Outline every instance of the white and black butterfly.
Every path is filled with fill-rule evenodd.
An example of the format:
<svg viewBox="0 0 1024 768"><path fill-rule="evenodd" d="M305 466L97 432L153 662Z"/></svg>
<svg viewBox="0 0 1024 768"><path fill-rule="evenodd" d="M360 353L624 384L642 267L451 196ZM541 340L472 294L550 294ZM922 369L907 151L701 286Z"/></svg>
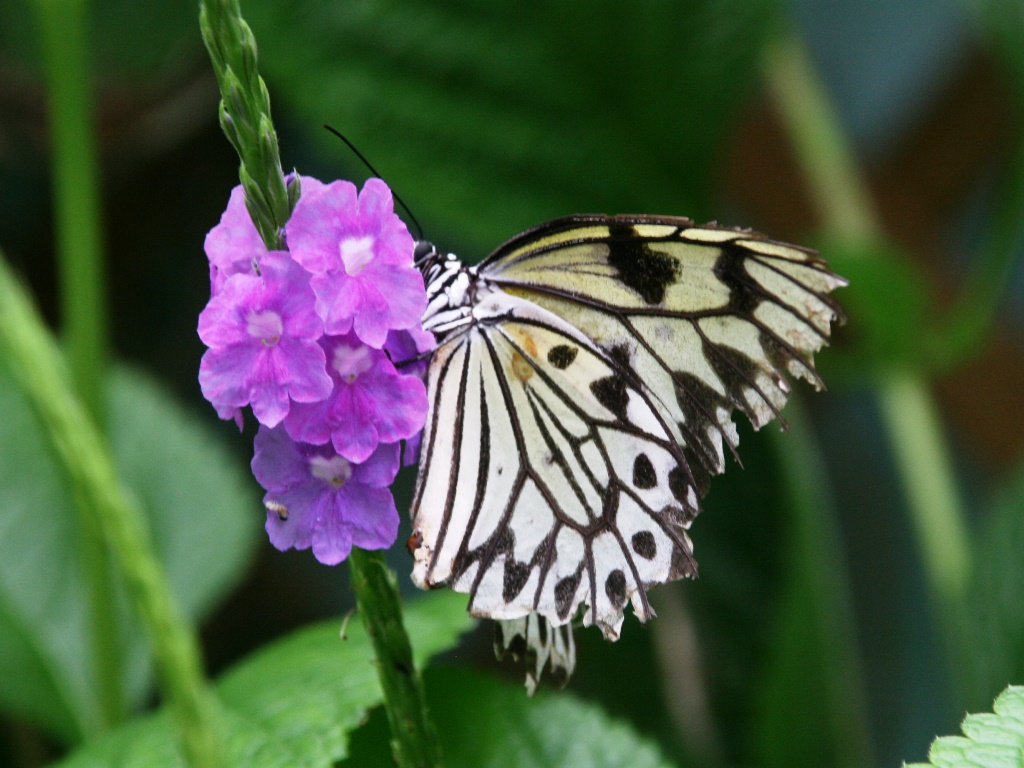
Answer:
<svg viewBox="0 0 1024 768"><path fill-rule="evenodd" d="M423 240L417 244L416 263L425 277L429 304L422 323L439 341L428 368L429 409L413 506L414 581L422 587L448 586L470 594L470 613L498 620L497 650L529 657L528 686L532 690L546 664L568 676L575 661L570 622L581 612L583 625L597 624L609 640L618 638L627 601L642 622L653 616L646 590L655 584L697 574L688 530L712 476L724 470L724 447L734 450L739 440L731 414L738 408L759 428L780 413L790 391L784 372L821 386L811 356L828 341L831 321L843 317L828 292L846 283L809 250L772 241L753 231L701 226L677 217L582 215L553 220L512 238L477 266L468 267Z"/></svg>

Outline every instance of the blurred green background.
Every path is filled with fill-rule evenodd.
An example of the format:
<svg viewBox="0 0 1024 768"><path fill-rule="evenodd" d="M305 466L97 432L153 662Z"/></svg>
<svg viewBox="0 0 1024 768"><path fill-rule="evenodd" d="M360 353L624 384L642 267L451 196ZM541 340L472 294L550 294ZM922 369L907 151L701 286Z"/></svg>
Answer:
<svg viewBox="0 0 1024 768"><path fill-rule="evenodd" d="M1024 302L1021 114L1024 106L1024 2L903 0L886 3L744 0L541 2L260 1L242 4L260 47L260 69L270 90L285 170L361 182L367 172L321 124L345 132L409 204L431 240L473 262L522 229L554 216L585 212L670 214L756 228L778 239L812 245L854 284L838 295L850 318L818 361L830 392L814 395L802 384L790 434L740 427L742 463L715 481L692 533L702 578L654 590L658 619L644 629L628 618L620 643L609 645L594 630L578 632L578 670L568 689L630 724L680 765L887 765L924 759L932 737L955 730L965 710L986 708L1006 683L1024 683L1024 464ZM256 482L246 476L252 436L220 423L198 394L196 318L210 291L202 244L237 181L237 159L216 123L218 90L201 40L193 2L103 0L90 5L110 321L116 356L157 381L171 401L137 405L130 374L110 407L148 422L127 434L170 433L162 445L126 438L124 474L152 493L156 541L184 604L199 618L211 675L294 628L351 609L346 570L321 567L308 552L277 552L264 540ZM76 742L75 730L25 692L37 677L20 674L37 644L67 659L88 608L73 569L50 573L74 559L74 528L52 510L70 505L32 437L31 417L11 386L0 382L0 670L16 670L0 689L0 765L42 765ZM45 89L31 5L6 1L0 10L0 244L55 327L60 327ZM953 611L933 589L877 388L893 369L923 377L936 399L966 539L939 544L971 555L970 585ZM835 110L886 236L860 240L830 229L778 93L787 81L769 47L792 34L806 50ZM521 680L522 669L494 661L485 625L442 660ZM143 646L135 636L130 703L151 703ZM954 321L969 286L979 286L980 330L972 334ZM398 545L388 556L411 600L410 557ZM69 661L61 671L87 690L87 672ZM400 509L409 505L411 475L397 491Z"/></svg>

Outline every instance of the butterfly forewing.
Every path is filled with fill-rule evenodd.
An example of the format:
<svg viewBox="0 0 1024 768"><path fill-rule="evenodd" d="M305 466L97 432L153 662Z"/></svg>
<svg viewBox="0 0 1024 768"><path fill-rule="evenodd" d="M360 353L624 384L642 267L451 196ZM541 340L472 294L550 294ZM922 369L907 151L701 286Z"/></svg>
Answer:
<svg viewBox="0 0 1024 768"><path fill-rule="evenodd" d="M739 408L759 428L776 416L790 393L784 371L819 384L811 356L828 340L830 322L841 315L827 293L846 282L832 273L811 251L771 241L749 231L695 226L686 219L622 216L618 217L574 217L550 222L505 244L481 265L481 276L498 287L553 311L603 347L626 348L640 377L685 436L689 454L711 475L724 470L723 443L733 449L738 441L730 413Z"/></svg>

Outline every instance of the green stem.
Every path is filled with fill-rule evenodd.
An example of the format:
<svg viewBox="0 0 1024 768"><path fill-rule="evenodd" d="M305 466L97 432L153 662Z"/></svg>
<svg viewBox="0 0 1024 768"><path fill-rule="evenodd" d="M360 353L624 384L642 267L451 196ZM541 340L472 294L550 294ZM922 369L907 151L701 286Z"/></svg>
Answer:
<svg viewBox="0 0 1024 768"><path fill-rule="evenodd" d="M878 239L881 233L868 191L857 169L856 161L823 85L817 78L806 51L794 36L779 38L766 51L765 69L767 76L767 84L785 126L807 184L827 230L832 234L857 242Z"/></svg>
<svg viewBox="0 0 1024 768"><path fill-rule="evenodd" d="M947 607L954 607L963 600L970 570L969 534L963 516L957 505L958 498L951 461L936 406L916 375L907 371L891 371L886 373L878 389L883 418L889 430L891 442L925 560L925 567L933 590Z"/></svg>
<svg viewBox="0 0 1024 768"><path fill-rule="evenodd" d="M198 641L192 629L179 612L151 542L146 521L134 499L121 486L103 436L69 384L60 351L26 295L0 257L0 348L34 407L68 476L78 507L94 516L91 525L101 533L103 545L113 554L124 577L130 599L150 638L162 691L176 721L187 763L195 768L215 768L220 765L216 713L202 676Z"/></svg>
<svg viewBox="0 0 1024 768"><path fill-rule="evenodd" d="M928 585L939 606L946 611L947 626L953 627L971 568L967 539L966 517L955 481L955 473L935 405L922 375L907 371L887 371L879 378L877 387L884 423L893 449L914 528L925 563ZM768 59L767 79L780 113L829 234L841 235L855 243L878 242L883 233L838 121L798 39L790 37L777 43Z"/></svg>
<svg viewBox="0 0 1024 768"><path fill-rule="evenodd" d="M238 0L200 0L200 26L221 90L220 116L222 128L240 157L240 179L245 192L248 211L268 248L283 248L280 234L300 193L297 181L286 184L281 171L279 150L271 116L269 95L257 68L256 41L241 15ZM440 765L439 746L427 710L421 679L414 665L409 638L404 628L397 584L379 552L368 552L353 548L349 561L359 612L374 645L396 761L401 768Z"/></svg>
<svg viewBox="0 0 1024 768"><path fill-rule="evenodd" d="M356 596L362 621L373 644L392 737L392 751L399 768L423 768L441 765L440 748L433 725L429 717L421 680L413 661L411 645L404 627L395 576L387 567L382 553L353 548L349 558L353 590Z"/></svg>
<svg viewBox="0 0 1024 768"><path fill-rule="evenodd" d="M108 341L104 295L96 140L92 121L91 88L85 3L81 0L36 0L35 6L46 73L52 154L63 335L72 381L89 414L101 426L105 421L105 391ZM123 667L110 563L95 522L96 510L81 510L81 554L90 595L89 614L93 665L100 704L97 726L108 726L124 718Z"/></svg>
<svg viewBox="0 0 1024 768"><path fill-rule="evenodd" d="M299 195L298 183L286 184L281 166L279 148L271 116L269 94L257 68L257 52L255 38L241 14L238 0L201 0L200 5L200 28L219 83L222 97L219 110L221 127L240 157L239 177L243 187L248 211L267 248L272 250L284 248L281 232Z"/></svg>

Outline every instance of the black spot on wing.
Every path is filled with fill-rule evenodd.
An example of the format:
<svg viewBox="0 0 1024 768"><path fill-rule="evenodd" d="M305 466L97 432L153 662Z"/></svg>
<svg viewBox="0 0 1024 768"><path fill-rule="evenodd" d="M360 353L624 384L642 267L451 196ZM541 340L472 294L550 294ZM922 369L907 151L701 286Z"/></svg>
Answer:
<svg viewBox="0 0 1024 768"><path fill-rule="evenodd" d="M633 372L630 352L629 347L625 344L616 344L607 349L607 353L612 360L620 366L623 370L627 370Z"/></svg>
<svg viewBox="0 0 1024 768"><path fill-rule="evenodd" d="M555 367L561 370L566 369L575 359L578 352L578 348L567 345L556 345L549 350L547 357L549 362Z"/></svg>
<svg viewBox="0 0 1024 768"><path fill-rule="evenodd" d="M653 560L657 552L656 542L653 534L649 531L639 531L633 535L631 541L634 551L641 557L647 560Z"/></svg>
<svg viewBox="0 0 1024 768"><path fill-rule="evenodd" d="M614 374L609 376L594 380L590 385L591 391L600 404L610 411L621 420L626 420L629 395L625 379L619 375Z"/></svg>
<svg viewBox="0 0 1024 768"><path fill-rule="evenodd" d="M521 563L517 561L509 555L505 562L503 582L503 600L507 603L512 601L515 597L519 595L529 578L531 570L530 564L526 563Z"/></svg>
<svg viewBox="0 0 1024 768"><path fill-rule="evenodd" d="M690 500L689 489L693 487L691 483L691 476L688 466L678 465L669 472L669 486L672 493L682 506L682 510L673 510L669 508L678 518L678 523L684 527L688 527L698 513L699 509L695 500Z"/></svg>
<svg viewBox="0 0 1024 768"><path fill-rule="evenodd" d="M572 607L574 598L581 579L582 571L578 570L575 574L563 578L556 583L554 591L555 595L556 609L560 618L563 619L567 618Z"/></svg>
<svg viewBox="0 0 1024 768"><path fill-rule="evenodd" d="M613 223L609 226L610 232L608 262L616 271L616 277L625 285L636 291L647 304L654 305L662 302L667 288L679 279L680 268L675 258L670 255L652 250L649 244L638 238L632 225L624 223Z"/></svg>
<svg viewBox="0 0 1024 768"><path fill-rule="evenodd" d="M729 311L750 317L759 304L762 297L759 290L746 274L744 263L749 257L749 251L734 243L722 243L722 249L713 268L714 275L730 289Z"/></svg>
<svg viewBox="0 0 1024 768"><path fill-rule="evenodd" d="M620 608L626 603L626 580L623 571L619 569L614 569L607 577L605 583L605 591L610 601L615 608Z"/></svg>
<svg viewBox="0 0 1024 768"><path fill-rule="evenodd" d="M496 554L507 553L510 557L515 545L515 535L509 526L504 526L498 533L494 546Z"/></svg>
<svg viewBox="0 0 1024 768"><path fill-rule="evenodd" d="M668 481L670 490L672 494L684 507L688 514L693 515L697 511L692 509L692 505L689 496L689 490L692 486L690 481L690 477L687 467L680 465L676 465L669 473Z"/></svg>
<svg viewBox="0 0 1024 768"><path fill-rule="evenodd" d="M657 478L655 470L650 460L646 455L641 453L634 459L633 474L633 485L638 488L643 489L647 489L654 488L657 484Z"/></svg>

